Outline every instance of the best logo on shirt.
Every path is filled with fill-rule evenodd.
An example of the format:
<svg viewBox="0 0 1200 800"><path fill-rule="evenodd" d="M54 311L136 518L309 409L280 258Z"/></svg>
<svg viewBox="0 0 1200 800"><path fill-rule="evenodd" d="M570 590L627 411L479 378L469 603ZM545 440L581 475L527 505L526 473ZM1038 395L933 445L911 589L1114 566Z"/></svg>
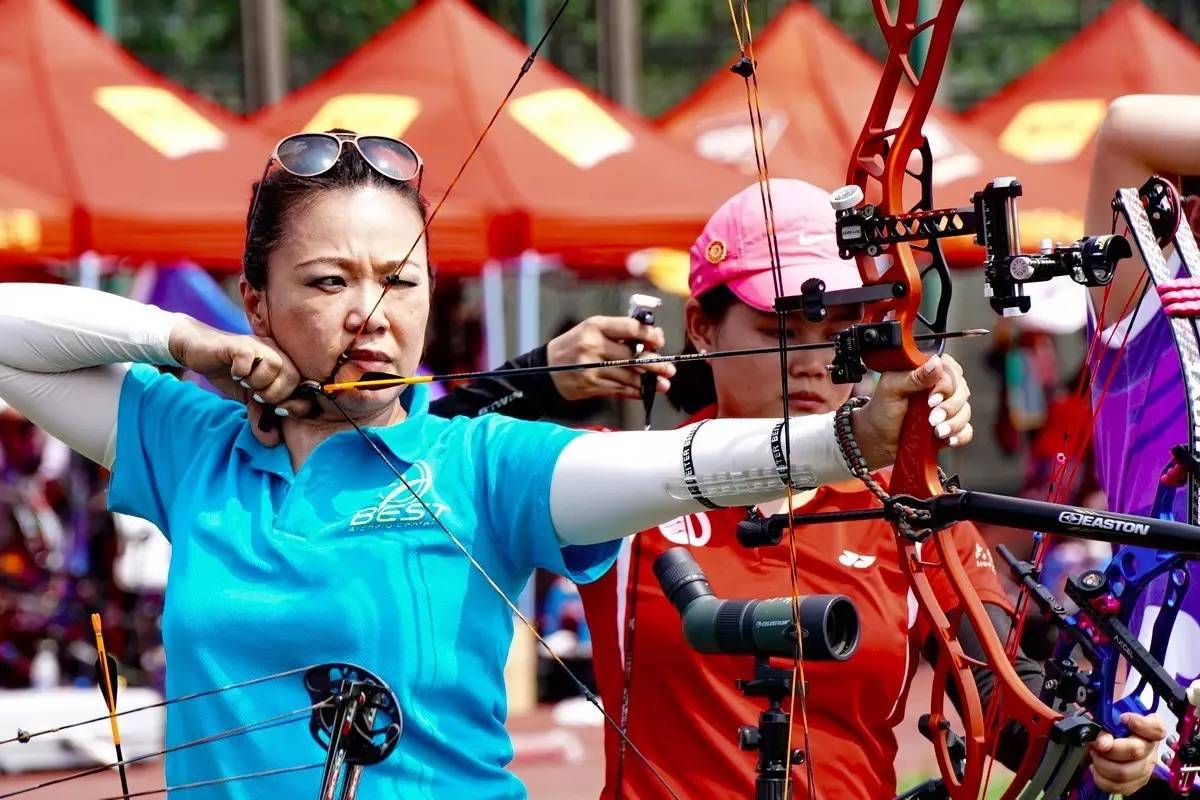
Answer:
<svg viewBox="0 0 1200 800"><path fill-rule="evenodd" d="M419 528L433 524L430 513L437 519L449 508L432 494L432 470L423 462L415 462L405 473L405 482L398 481L390 487L378 503L361 509L352 516L349 524L352 532L357 532L385 528Z"/></svg>

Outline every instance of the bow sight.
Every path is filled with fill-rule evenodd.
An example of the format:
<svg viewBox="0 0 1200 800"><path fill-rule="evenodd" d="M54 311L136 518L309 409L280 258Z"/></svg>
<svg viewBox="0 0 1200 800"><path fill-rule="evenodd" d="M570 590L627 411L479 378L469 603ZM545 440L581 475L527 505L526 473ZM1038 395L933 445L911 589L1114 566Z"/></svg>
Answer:
<svg viewBox="0 0 1200 800"><path fill-rule="evenodd" d="M973 209L959 209L949 212L958 215L971 214L964 218L968 225L974 222L975 241L985 248L985 294L995 312L1006 316L1026 313L1030 308L1031 299L1024 295L1024 284L1045 281L1065 275L1083 286L1095 287L1107 285L1112 279L1116 264L1132 254L1129 243L1122 235L1087 236L1067 245L1055 244L1047 240L1037 256L1018 253L1020 240L1016 200L1022 193L1021 183L1012 177L995 179L973 197Z"/></svg>
<svg viewBox="0 0 1200 800"><path fill-rule="evenodd" d="M1065 275L1085 287L1104 286L1112 280L1116 263L1131 256L1131 247L1122 235L1086 236L1070 244L1055 244L1047 240L1038 254L1019 253L1020 237L1016 199L1022 195L1022 186L1015 177L995 178L972 197L973 206L948 209L920 210L894 215L881 215L871 204L863 204L863 192L856 186L844 187L830 196L837 215L836 234L841 257L849 259L859 250L876 257L885 255L891 244L969 235L986 251L984 261L986 294L994 310L1003 315L1023 314L1030 309L1030 300L1023 292L1024 285Z"/></svg>
<svg viewBox="0 0 1200 800"><path fill-rule="evenodd" d="M832 193L831 201L836 213L836 235L841 258L849 259L860 253L882 259L890 258L889 250L897 243L935 242L944 238L970 235L984 250L985 295L995 312L1008 317L1028 312L1031 300L1024 293L1024 285L1063 276L1090 287L1107 285L1112 279L1117 263L1133 254L1126 238L1120 235L1086 236L1068 245L1046 241L1038 254L1019 253L1020 238L1016 199L1022 195L1021 183L1012 177L994 179L972 197L972 206L947 209L915 210L900 214L881 214L874 205L865 203L862 189L851 184ZM826 318L829 306L865 304L905 296L908 287L900 283L874 285L828 292L820 279L811 279L803 285L801 295L778 298L776 311L801 310L808 321L819 322ZM865 376L864 353L899 346L902 336L898 322L887 322L854 326L837 337L837 353L831 371L834 382L853 383ZM950 288L946 285L940 307L948 305ZM944 327L944 313L936 315Z"/></svg>

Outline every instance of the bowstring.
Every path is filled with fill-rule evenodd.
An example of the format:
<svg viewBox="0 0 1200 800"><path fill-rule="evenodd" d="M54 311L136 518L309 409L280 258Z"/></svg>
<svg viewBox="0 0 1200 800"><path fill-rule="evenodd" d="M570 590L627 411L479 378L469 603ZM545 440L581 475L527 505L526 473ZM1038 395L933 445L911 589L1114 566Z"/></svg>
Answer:
<svg viewBox="0 0 1200 800"><path fill-rule="evenodd" d="M421 497L412 491L406 479L377 444L330 393L326 398L376 454L387 468L418 500L429 515L526 628L532 633L536 640L572 681L584 697L598 709L607 723L618 733L624 746L640 760L673 798L679 797L660 773L631 741L623 729L604 709L593 693L549 646L533 624L521 611L459 539L433 512ZM557 10L527 57L520 70L475 142L468 155L427 217L420 233L395 271L389 276L380 295L335 363L325 383L332 383L341 367L348 362L354 346L395 283L394 279L425 236L437 213L441 209L469 164L480 149L485 138L515 92L518 85L531 68L554 28L562 17L570 0L562 0Z"/></svg>
<svg viewBox="0 0 1200 800"><path fill-rule="evenodd" d="M268 717L264 719L231 728L135 757L104 764L65 776L45 781L35 785L0 794L0 799L15 797L53 786L67 783L107 771L114 768L135 764L169 754L232 738L278 727L294 722L299 717L309 714L316 709L328 706L334 703L330 698L310 705ZM160 793L174 789L169 788L153 792ZM127 797L138 796L130 793Z"/></svg>
<svg viewBox="0 0 1200 800"><path fill-rule="evenodd" d="M1133 331L1137 315L1142 309L1144 298L1151 284L1150 275L1148 268L1140 276L1134 290L1126 300L1118 320L1125 320L1132 306L1132 316L1128 321L1121 343L1115 355L1101 394L1097 397L1094 413L1098 412L1108 394L1109 388L1117 372L1124 354L1126 345ZM1066 485L1060 491L1064 497L1065 492L1074 481L1082 464L1082 456L1092 439L1094 426L1090 426L1078 444L1071 459L1062 463L1072 465L1070 474L1066 476ZM1097 363L1103 345L1103 331L1098 324L1092 335L1087 364ZM1102 305L1102 315L1107 309L1107 300L1111 293L1111 282L1106 288L1104 293L1105 301ZM1077 392L1082 395L1082 389L1086 388L1081 379ZM1143 403L1148 396L1149 383L1147 383L1143 397ZM1114 212L1114 232L1117 217ZM1136 296L1136 303L1132 302Z"/></svg>
<svg viewBox="0 0 1200 800"><path fill-rule="evenodd" d="M350 359L350 353L392 287L396 285L395 280L425 237L432 223L479 150L488 134L514 94L519 84L531 69L553 30L563 15L570 0L562 0L556 12L523 63L517 75L475 141L471 149L442 194L427 216L420 232L388 278L380 295L352 337L350 342L338 358L325 383L333 382L337 373Z"/></svg>
<svg viewBox="0 0 1200 800"><path fill-rule="evenodd" d="M639 531L630 538L628 575L629 587L627 592L628 618L624 627L622 645L623 650L622 691L620 710L620 724L623 734L628 735L630 721L634 654L634 640L636 636L636 618L642 550L642 535ZM620 743L615 778L615 800L622 800L624 795L623 778L626 755L625 741L622 739ZM643 431L650 431L652 427L651 410L653 403L653 398L645 409ZM649 373L643 373L644 380Z"/></svg>
<svg viewBox="0 0 1200 800"><path fill-rule="evenodd" d="M537 642L574 684L581 695L599 711L608 725L617 732L625 746L641 761L672 798L679 800L679 796L652 763L630 739L617 721L605 710L593 691L589 689L554 651L533 624L503 590L457 535L446 525L423 498L411 486L401 471L384 452L376 441L342 406L334 397L328 396L329 400L334 407L361 437L389 471L418 502L424 511L462 554L508 608L532 634Z"/></svg>
<svg viewBox="0 0 1200 800"><path fill-rule="evenodd" d="M1048 482L1046 497L1048 502L1063 502L1081 467L1082 457L1094 435L1094 422L1072 443L1072 438L1077 432L1074 425L1063 431L1063 446ZM1125 320L1132 310L1120 344L1103 378L1103 385L1093 406L1093 419L1103 404L1118 372L1143 299L1149 287L1149 273L1142 275L1122 307L1118 320ZM1081 371L1072 395L1079 396L1100 376L1092 376L1093 380L1088 380L1091 365L1098 364L1101 348L1106 347L1104 329L1098 324L1089 341ZM1029 591L1023 583L1015 610L1016 620L1006 643L1006 653L1014 661L1026 621L1029 602ZM1040 571L1049 550L1051 534L1035 534L1034 550L1031 559L1035 569ZM1111 290L1111 283L1105 290L1097 320L1106 319Z"/></svg>
<svg viewBox="0 0 1200 800"><path fill-rule="evenodd" d="M331 383L340 369L349 359L354 346L395 283L392 279L397 276L425 237L430 227L524 77L529 72L552 32L565 12L570 0L563 0L522 65L518 73L439 199L430 210L420 232L385 284L381 293L336 361L326 381ZM678 797L663 777L602 707L595 696L551 648L529 620L506 595L486 570L411 488L405 478L355 420L331 397L327 395L335 408L371 447L387 467L414 496L521 622L531 631L540 645L574 682L582 695L598 709L605 719L621 736L622 744L637 756L672 797ZM54 733L120 716L167 706L298 673L309 669L303 668L238 683L87 720L0 741L1 745ZM312 765L238 776L129 795L135 797L280 773L316 768ZM86 776L117 765L111 764L24 790L0 796L4 798ZM157 753L125 760L126 764L165 754L185 747L181 745ZM207 740L197 740L184 745L195 746ZM303 711L311 711L317 704Z"/></svg>
<svg viewBox="0 0 1200 800"><path fill-rule="evenodd" d="M786 345L788 334L786 312L777 309L780 375L783 421L784 459L787 470L785 490L788 525L788 543L792 623L796 632L796 656L792 663L788 715L789 720L794 719L797 701L799 700L807 790L810 798L815 797L815 778L807 709L807 693L800 616L795 507L791 473L790 418ZM758 185L766 230L772 277L776 297L783 297L784 289L768 164L765 127L762 120L756 61L754 57L753 31L748 0L740 1L740 17L731 0L727 0L734 34L745 69L742 75L746 86L748 110L753 141ZM783 796L790 797L794 724L788 724Z"/></svg>
<svg viewBox="0 0 1200 800"><path fill-rule="evenodd" d="M196 692L114 713L113 717L121 717L141 712L165 707L250 686L264 683L302 673L321 665L313 664L305 667L296 668L206 690ZM100 716L39 731L22 733L15 737L0 740L0 746L17 742L23 743L35 738L109 720L110 714Z"/></svg>
<svg viewBox="0 0 1200 800"><path fill-rule="evenodd" d="M144 797L220 785L257 778L271 777L279 775L324 768L325 762L319 762L311 764L272 769L221 778L205 780L148 790L143 790L120 796L107 796L97 800L127 800L131 798Z"/></svg>
<svg viewBox="0 0 1200 800"><path fill-rule="evenodd" d="M1063 502L1077 474L1078 466L1068 475L1068 466L1081 457L1091 440L1091 425L1074 443L1075 428L1071 426L1063 432L1063 448L1048 481L1046 497L1048 502ZM1006 650L1010 660L1015 658L1021 635L1025 625L1029 600L1029 592L1023 584L1015 610L1017 618L1006 643ZM1120 364L1133 325L1130 319L1130 324L1108 370L1103 377L1103 386L1095 405L1097 412L1107 396ZM1031 560L1035 568L1040 570L1048 553L1051 534L1040 533L1035 535L1034 549ZM1124 319L1132 303L1137 300L1138 308L1149 285L1147 281L1141 281L1129 297L1120 315ZM1081 374L1074 394L1081 395L1088 385L1086 368ZM1096 363L1096 356L1090 345L1084 365ZM1101 314L1106 310L1108 293L1106 292ZM1093 343L1101 341L1097 333L1092 338Z"/></svg>
<svg viewBox="0 0 1200 800"><path fill-rule="evenodd" d="M1082 458L1094 435L1095 420L1117 375L1139 312L1150 284L1148 270L1139 279L1123 304L1117 320L1129 319L1120 342L1103 378L1103 386L1092 406L1092 422L1084 427L1082 434L1076 437L1076 426L1068 426L1063 433L1062 447L1048 480L1046 498L1048 502L1063 503L1082 466ZM1090 338L1072 396L1082 396L1085 391L1100 375L1089 375L1093 364L1099 365L1099 355L1107 345L1102 322L1106 320L1112 289L1111 282L1103 292L1096 327ZM1022 582L1014 608L1014 622L1005 641L1005 653L1010 663L1015 665L1031 607L1031 593L1028 586ZM1039 577L1050 548L1052 533L1033 532L1034 545L1030 560ZM986 717L990 728L999 732L1002 709L998 692L988 703ZM989 762L983 786L989 785L996 761L993 757ZM1114 211L1112 228L1115 233L1117 225L1117 215Z"/></svg>

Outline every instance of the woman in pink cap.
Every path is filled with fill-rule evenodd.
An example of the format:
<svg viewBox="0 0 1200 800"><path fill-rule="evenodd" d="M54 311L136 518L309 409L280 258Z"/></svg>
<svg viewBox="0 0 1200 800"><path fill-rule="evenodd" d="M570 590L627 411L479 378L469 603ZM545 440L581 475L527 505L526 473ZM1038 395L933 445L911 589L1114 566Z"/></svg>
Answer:
<svg viewBox="0 0 1200 800"><path fill-rule="evenodd" d="M792 595L791 571L787 547L744 548L737 540L738 523L785 511L784 500L747 506L703 509L647 529L629 541L614 570L583 589L598 680L606 707L625 721L630 739L665 774L687 774L688 797L727 798L752 796L757 755L738 749L738 727L755 723L764 703L742 695L735 681L753 676L753 657L699 654L682 639L679 614L661 591L651 566L670 547L686 545L720 598L760 598ZM810 794L805 770L796 770L795 797L892 798L896 789L897 725L903 718L908 690L928 633L909 593L889 522L875 520L826 524L797 536L797 559L801 594L843 594L857 605L861 634L858 650L847 662L806 661L809 763L816 791ZM772 308L776 295L758 185L740 192L717 210L691 249L690 297L685 308L688 350L767 347L778 342L778 319ZM805 281L819 277L830 290L861 286L855 265L838 257L828 193L799 180L772 180L771 189L784 293L799 294ZM775 417L782 404L777 355L721 360L681 368L668 395L678 407L693 414L687 425L708 419ZM836 410L851 397L852 386L833 384L826 368L829 351L790 352L787 364L789 409L800 420ZM1105 790L1125 792L1144 783L1152 766L1153 746L1164 733L1149 721L1133 729L1146 737L1101 742L1092 755L1098 784ZM953 531L960 558L1002 635L1009 629L1011 608L996 576L990 552L973 526L961 523ZM622 750L618 736L606 731L606 798L664 798L663 789L640 761ZM878 505L872 494L856 479L797 493L796 511L807 513L857 510ZM818 324L790 317L788 334L793 343L825 342L854 320L843 311ZM969 424L955 434L936 407L929 420L953 448L972 438ZM1040 689L1041 667L1023 655L1018 669L1035 690ZM1003 738L1001 756L1019 754L1024 745L1019 735ZM990 691L990 674L978 678L985 700ZM957 374L961 368L948 355L940 360ZM802 747L799 712L793 741Z"/></svg>

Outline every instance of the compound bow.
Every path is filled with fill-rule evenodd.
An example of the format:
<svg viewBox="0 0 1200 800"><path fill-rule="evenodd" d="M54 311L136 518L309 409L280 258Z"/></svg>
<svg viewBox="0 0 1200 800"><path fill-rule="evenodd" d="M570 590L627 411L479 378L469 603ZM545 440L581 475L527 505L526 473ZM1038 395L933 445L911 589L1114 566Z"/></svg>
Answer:
<svg viewBox="0 0 1200 800"><path fill-rule="evenodd" d="M910 338L921 304L919 273L906 241L973 233L986 250L985 279L990 303L998 313L1022 313L1030 308L1022 284L1064 274L1089 287L1108 284L1117 261L1131 254L1123 237L1091 237L1028 257L1017 252L1015 204L1020 185L1012 179L997 180L975 195L973 209L906 210L901 200L910 162L921 141L920 130L945 59L951 31L961 0L945 0L927 21L918 21L918 3L900 0L894 18L883 0L875 0L875 10L890 47L882 82L850 163L851 187L834 196L839 243L857 258L864 289L825 295L814 286L801 306L812 310L831 303L859 302L867 309L867 322L847 330L841 342L843 379L855 379L858 361L877 369L911 369L927 358ZM944 712L945 689L953 688L966 731L960 743L945 735L933 739L948 797L977 798L987 781L983 767L994 749L991 734L1019 725L1029 741L1005 797L1058 797L1068 789L1098 728L1076 704L1057 704L1053 709L1031 694L1016 674L950 544L927 516L928 501L943 493L923 403L912 402L889 490L908 499L880 495L896 524L902 554L919 607L933 626L938 646L930 730L948 730ZM1103 645L1114 651L1107 665L1122 651L1142 674L1138 690L1149 687L1181 718L1170 766L1173 789L1190 786L1196 745L1198 687L1185 693L1161 667L1111 615L1118 591L1134 579L1145 580L1131 554L1115 562L1112 582L1095 572L1074 579L1069 590L1086 611L1082 627L1094 649ZM1150 228L1141 202L1127 190L1118 197L1140 249L1146 254ZM926 570L939 565L962 602L948 614L932 595ZM1173 322L1186 373L1197 366L1195 328L1182 321ZM981 706L971 672L978 667L991 671L996 682L988 715ZM915 37L928 30L930 51L924 74L918 77L907 59ZM958 641L959 624L967 622L987 657L981 662L966 657ZM1178 555L1147 556L1141 547L1142 560L1153 561L1154 574L1178 575ZM915 92L899 125L892 123L902 77ZM1120 734L1112 710L1092 705L1093 717ZM1165 207L1161 185L1151 193L1144 200L1160 218ZM918 545L932 539L937 559L925 560ZM877 190L877 203L860 205L870 189ZM1196 251L1191 236L1181 236L1182 247ZM1072 520L1090 516L1071 510ZM1112 671L1100 671L1111 686ZM1159 251L1156 266L1165 271ZM1195 553L1194 542L1181 547ZM1190 340L1180 335L1191 326Z"/></svg>
<svg viewBox="0 0 1200 800"><path fill-rule="evenodd" d="M130 793L122 781L123 794L101 800L127 800L134 797L183 792L297 772L323 770L316 800L356 800L363 768L383 761L394 750L402 733L402 715L396 696L383 680L361 667L342 663L325 663L289 670L122 711L115 711L115 698L107 715L37 731L18 730L17 736L0 741L0 745L25 744L37 738L128 715L171 706L279 680L300 678L311 703L302 707L275 714L259 721L244 724L128 759L123 759L1 794L0 798L23 796L39 790L75 781L117 768L141 763L173 753L309 719L309 733L326 754L323 761L261 770L251 773L221 777ZM105 669L116 667L116 661L104 660Z"/></svg>
<svg viewBox="0 0 1200 800"><path fill-rule="evenodd" d="M1164 666L1172 630L1190 586L1193 555L1129 545L1118 549L1107 567L1067 579L1066 592L1078 609L1067 610L1040 581L1036 563L1019 561L1005 550L1001 551L1022 588L1057 629L1066 633L1055 644L1042 697L1057 708L1082 707L1115 736L1128 734L1120 719L1123 713L1151 714L1163 707L1175 726L1175 733L1162 745L1157 773L1178 796L1190 793L1200 766L1200 682L1184 688ZM1183 219L1180 200L1172 184L1154 176L1139 189L1120 189L1113 201L1114 211L1123 216L1153 284L1164 288L1175 276L1161 248L1173 242L1189 275L1200 275L1200 259L1191 230ZM1189 444L1173 447L1171 461L1163 471L1150 516L1173 521L1178 491L1186 485L1186 520L1194 526L1200 518L1200 475L1197 471L1196 391L1200 391L1200 332L1193 318L1168 315L1188 399ZM1161 593L1160 606L1146 647L1130 628L1150 594ZM1071 794L1080 800L1097 800L1110 796L1083 774ZM1077 654L1082 654L1088 664L1080 664Z"/></svg>
<svg viewBox="0 0 1200 800"><path fill-rule="evenodd" d="M1012 179L996 180L974 196L972 208L932 210L929 194L929 150L921 133L947 54L953 25L962 0L944 0L928 20L919 20L919 0L899 0L893 15L885 0L874 0L874 9L889 48L880 85L850 161L849 186L834 195L838 239L844 257L855 256L864 287L827 293L819 281L810 282L799 297L777 297L778 313L801 309L810 320L822 320L829 305L854 304L864 308L864 321L839 334L832 374L838 382L859 381L867 368L894 371L915 370L931 356L915 340L915 328L922 318L922 273L910 242L927 242L921 249L939 266L938 237L973 234L986 251L985 276L989 301L998 314L1022 313L1030 308L1022 285L1064 274L1084 285L1099 286L1109 282L1115 263L1131 253L1122 237L1089 237L1069 246L1049 248L1038 255L1019 254L1015 208L1021 185ZM1061 795L1074 777L1100 727L1075 710L1069 716L1039 700L1018 677L942 525L950 518L1004 519L999 498L950 496L938 469L936 443L928 422L925 396L911 400L888 493L872 484L895 526L902 562L918 605L933 632L937 651L931 713L927 719L946 793L957 800L979 797L986 785L996 731L1020 728L1028 742L1005 798ZM932 591L930 571L941 570L960 601L952 608L944 607ZM1038 515L1060 510L1058 521L1085 522L1069 532L1086 535L1092 515L1042 503ZM962 738L951 735L944 705L949 691L955 696L965 729ZM975 681L975 670L991 671L995 682L990 708L984 710ZM929 36L927 61L920 76L908 60L916 36ZM959 640L963 626L969 626L985 655L982 661L967 656ZM764 159L760 156L768 230L773 230ZM909 179L916 179L921 192L911 208L904 200ZM949 518L940 512L955 505L977 508ZM912 93L906 108L897 98L906 82ZM790 523L820 521L814 516L790 519ZM1195 549L1195 531L1181 532ZM742 69L754 72L752 52ZM990 515L977 513L984 504L992 506ZM1130 519L1103 524L1138 525ZM921 552L932 544L934 558Z"/></svg>

